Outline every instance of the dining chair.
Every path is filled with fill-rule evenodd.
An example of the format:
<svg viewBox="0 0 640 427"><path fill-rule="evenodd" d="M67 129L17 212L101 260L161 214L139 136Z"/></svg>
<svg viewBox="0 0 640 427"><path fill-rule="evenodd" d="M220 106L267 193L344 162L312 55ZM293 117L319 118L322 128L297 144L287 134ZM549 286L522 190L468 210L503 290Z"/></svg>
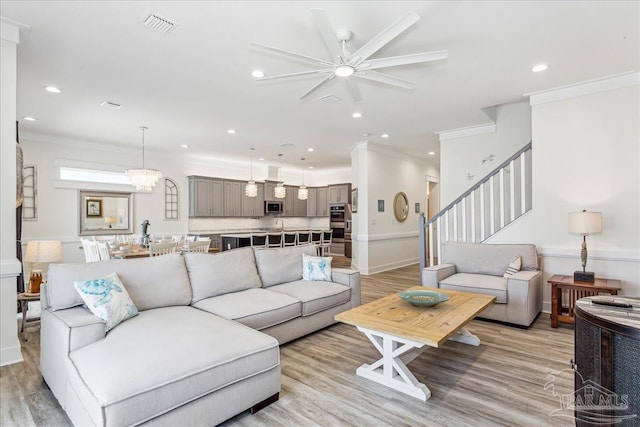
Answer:
<svg viewBox="0 0 640 427"><path fill-rule="evenodd" d="M298 232L297 233L297 245L306 245L311 243L311 235L310 231L300 231Z"/></svg>
<svg viewBox="0 0 640 427"><path fill-rule="evenodd" d="M81 238L81 244L82 244L85 256L86 263L100 261L100 254L97 246L97 242L93 240Z"/></svg>
<svg viewBox="0 0 640 427"><path fill-rule="evenodd" d="M114 235L101 235L97 236L95 235L93 236L92 236L94 241L98 241L115 242L116 236Z"/></svg>
<svg viewBox="0 0 640 427"><path fill-rule="evenodd" d="M267 242L266 247L269 248L278 248L283 246L283 233L279 232L277 233L267 233Z"/></svg>
<svg viewBox="0 0 640 427"><path fill-rule="evenodd" d="M140 244L140 241L141 237L139 236L125 236L124 239L125 243L128 244Z"/></svg>
<svg viewBox="0 0 640 427"><path fill-rule="evenodd" d="M188 235L185 237L185 241L192 242L196 241L197 237L198 236L192 235Z"/></svg>
<svg viewBox="0 0 640 427"><path fill-rule="evenodd" d="M97 247L99 255L100 260L107 260L111 259L111 255L109 247L109 244L105 241L96 241L95 243Z"/></svg>
<svg viewBox="0 0 640 427"><path fill-rule="evenodd" d="M150 256L157 256L164 255L175 252L177 248L177 244L175 242L163 243L153 243L153 242L149 244L149 250Z"/></svg>
<svg viewBox="0 0 640 427"><path fill-rule="evenodd" d="M297 244L297 232L284 232L282 237L283 247L296 246Z"/></svg>
<svg viewBox="0 0 640 427"><path fill-rule="evenodd" d="M332 229L327 231L322 231L322 236L320 244L318 247L318 251L320 256L330 255L331 253L332 235L333 231Z"/></svg>
<svg viewBox="0 0 640 427"><path fill-rule="evenodd" d="M195 240L196 241L205 241L210 240L208 241L212 240L208 237L204 236L197 236Z"/></svg>
<svg viewBox="0 0 640 427"><path fill-rule="evenodd" d="M251 237L251 246L254 247L262 247L262 248L266 247L267 240L267 236L264 232L260 234L252 234Z"/></svg>
<svg viewBox="0 0 640 427"><path fill-rule="evenodd" d="M185 251L191 253L208 253L211 240L209 239L204 240L200 240L193 242L185 242Z"/></svg>
<svg viewBox="0 0 640 427"><path fill-rule="evenodd" d="M176 243L183 243L185 240L185 236L183 235L172 235L171 240Z"/></svg>

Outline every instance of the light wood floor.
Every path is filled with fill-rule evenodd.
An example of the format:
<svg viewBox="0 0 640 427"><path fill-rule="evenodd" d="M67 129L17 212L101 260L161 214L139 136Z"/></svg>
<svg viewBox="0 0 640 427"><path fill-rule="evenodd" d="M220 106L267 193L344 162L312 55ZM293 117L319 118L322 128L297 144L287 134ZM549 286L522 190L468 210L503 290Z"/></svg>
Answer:
<svg viewBox="0 0 640 427"><path fill-rule="evenodd" d="M408 365L418 380L430 387L433 396L425 403L355 375L358 366L378 360L379 355L367 338L352 326L337 324L287 344L281 347L282 385L280 400L254 415L245 412L227 421L224 426L520 426L572 426L574 421L548 416L551 412L560 409L559 398L543 388L550 378L547 374L567 368L573 356L573 327L567 326L551 329L548 314L541 314L532 327L527 330L474 319L467 327L483 341L479 348L451 342L438 349L429 349ZM68 426L70 422L42 381L37 368L39 361L39 329L31 328L29 334L29 340L23 348L25 362L0 368L0 426ZM418 266L414 265L362 278L363 303L419 284ZM566 372L555 381L556 391L563 394L573 390L573 377ZM348 259L336 257L333 266L348 265Z"/></svg>

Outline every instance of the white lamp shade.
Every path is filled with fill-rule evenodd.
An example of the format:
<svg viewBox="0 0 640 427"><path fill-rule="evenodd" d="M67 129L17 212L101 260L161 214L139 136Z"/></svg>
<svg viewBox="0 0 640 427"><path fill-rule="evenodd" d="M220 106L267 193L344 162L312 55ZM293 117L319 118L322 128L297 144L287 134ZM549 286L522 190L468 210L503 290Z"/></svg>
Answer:
<svg viewBox="0 0 640 427"><path fill-rule="evenodd" d="M580 212L569 213L568 221L569 225L569 233L576 234L586 235L598 233L602 231L602 212L588 212L584 211Z"/></svg>
<svg viewBox="0 0 640 427"><path fill-rule="evenodd" d="M60 241L31 241L28 243L24 261L32 263L45 263L58 262L62 261L62 245Z"/></svg>

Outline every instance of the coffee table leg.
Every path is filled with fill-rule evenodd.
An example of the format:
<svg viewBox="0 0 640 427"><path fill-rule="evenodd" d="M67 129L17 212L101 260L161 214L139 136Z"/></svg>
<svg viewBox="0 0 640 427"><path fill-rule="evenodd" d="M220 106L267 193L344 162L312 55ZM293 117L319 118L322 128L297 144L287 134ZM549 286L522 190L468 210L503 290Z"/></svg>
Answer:
<svg viewBox="0 0 640 427"><path fill-rule="evenodd" d="M424 344L380 332L358 327L370 340L383 357L372 364L364 364L357 369L357 375L379 383L424 401L430 399L431 393L427 386L419 382L409 370L406 365L423 351Z"/></svg>
<svg viewBox="0 0 640 427"><path fill-rule="evenodd" d="M449 340L475 346L480 346L480 339L476 336L472 334L465 328L461 328L457 333L449 338Z"/></svg>

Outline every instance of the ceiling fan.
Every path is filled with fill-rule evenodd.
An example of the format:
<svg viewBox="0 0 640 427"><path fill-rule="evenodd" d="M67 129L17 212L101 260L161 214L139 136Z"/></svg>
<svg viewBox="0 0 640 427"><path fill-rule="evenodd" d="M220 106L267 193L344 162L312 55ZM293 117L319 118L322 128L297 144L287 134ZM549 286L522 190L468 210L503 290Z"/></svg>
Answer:
<svg viewBox="0 0 640 427"><path fill-rule="evenodd" d="M324 60L257 43L250 43L254 47L307 62L323 68L307 71L256 78L257 81L271 80L297 76L318 74L325 76L299 98L303 100L326 83L337 77L345 82L349 92L356 102L362 99L358 86L354 78L360 78L407 89L415 88L415 83L401 79L376 71L378 69L445 59L449 56L447 50L383 58L369 59L372 55L405 31L420 19L416 13L409 12L381 32L359 49L351 54L346 48L346 43L352 38L352 32L347 29L334 30L325 11L321 9L311 9L313 20L331 56L332 60Z"/></svg>

